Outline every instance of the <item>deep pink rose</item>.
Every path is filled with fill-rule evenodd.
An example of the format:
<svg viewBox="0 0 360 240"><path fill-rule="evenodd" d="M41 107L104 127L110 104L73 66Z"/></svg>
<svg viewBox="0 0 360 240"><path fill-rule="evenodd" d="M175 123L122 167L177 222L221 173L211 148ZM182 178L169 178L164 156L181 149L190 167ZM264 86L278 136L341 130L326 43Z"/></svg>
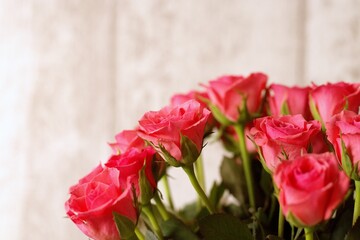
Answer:
<svg viewBox="0 0 360 240"><path fill-rule="evenodd" d="M131 185L126 183L122 184L121 185L119 176L121 175L120 171L115 168L105 168L100 165L93 170L93 171L83 178L75 185L70 188L70 198L65 204L65 208L68 216L80 229L85 234L91 239L100 240L119 240L120 238L113 217L113 212L116 212L121 215L125 216L135 223L137 222L138 210L134 207L131 192Z"/></svg>
<svg viewBox="0 0 360 240"><path fill-rule="evenodd" d="M354 112L358 114L360 103L360 84L340 82L334 84L330 83L314 87L314 88L310 93L310 100L314 102L316 108L324 124L334 115L346 109Z"/></svg>
<svg viewBox="0 0 360 240"><path fill-rule="evenodd" d="M305 120L302 115L299 114L294 116L290 115L279 117L274 117L270 116L259 118L254 120L254 127L250 130L250 134L258 147L259 147L260 153L263 157L267 167L272 173L282 160L293 159L307 152L312 137L320 131L320 123L314 120L310 121Z"/></svg>
<svg viewBox="0 0 360 240"><path fill-rule="evenodd" d="M310 227L318 224L323 221L330 219L334 211L343 200L349 188L349 178L339 169L338 164L334 155L330 152L321 154L307 154L295 159L281 163L276 170L274 176L274 181L279 191L278 199L283 213L289 221L298 226L305 226Z"/></svg>
<svg viewBox="0 0 360 240"><path fill-rule="evenodd" d="M244 98L246 98L246 105L250 115L259 111L262 100L262 94L265 89L266 84L267 80L267 75L260 73L254 73L247 77L239 76L224 76L217 79L209 82L209 86L207 86L207 92L209 96L211 103L217 107L227 119L236 122L239 118L239 108L241 108L243 104Z"/></svg>
<svg viewBox="0 0 360 240"><path fill-rule="evenodd" d="M145 165L145 173L147 180L150 184L152 192L156 189L157 184L152 171L155 162L153 162L155 155L156 151L151 147L147 147L143 149L131 148L125 152L119 155L112 155L105 165L110 168L117 168L120 172L120 184L125 185L130 182L130 183L136 190L137 197L141 199L141 188L139 184L139 176L141 170Z"/></svg>
<svg viewBox="0 0 360 240"><path fill-rule="evenodd" d="M328 136L328 140L331 142L334 147L335 152L340 162L347 174L351 177L360 177L360 115L350 111L344 111L332 117L326 125L326 132ZM352 167L348 168L343 157L349 157ZM342 146L342 141L346 151L343 156ZM358 165L356 170L356 165ZM354 175L352 175L352 171Z"/></svg>
<svg viewBox="0 0 360 240"><path fill-rule="evenodd" d="M268 100L271 113L272 116L278 116L290 114L291 115L302 114L306 120L311 120L312 118L309 105L309 95L310 87L303 87L305 88L297 87L289 87L279 84L272 84L269 88L270 96L269 94ZM283 113L282 110L286 105L289 112L286 114Z"/></svg>
<svg viewBox="0 0 360 240"><path fill-rule="evenodd" d="M140 129L139 132L139 136L153 144L158 149L164 148L170 155L178 161L181 161L183 157L181 142L182 136L187 137L196 147L199 155L202 148L205 126L211 112L207 109L202 107L200 103L194 100L190 100L182 104L174 106L167 106L158 111L152 111L145 113L139 122Z"/></svg>
<svg viewBox="0 0 360 240"><path fill-rule="evenodd" d="M145 147L145 143L143 139L141 139L138 135L138 131L136 130L123 130L122 132L118 133L115 137L116 142L115 143L111 143L109 144L110 146L113 150L114 154L117 154L125 152L130 148L136 148L141 150Z"/></svg>

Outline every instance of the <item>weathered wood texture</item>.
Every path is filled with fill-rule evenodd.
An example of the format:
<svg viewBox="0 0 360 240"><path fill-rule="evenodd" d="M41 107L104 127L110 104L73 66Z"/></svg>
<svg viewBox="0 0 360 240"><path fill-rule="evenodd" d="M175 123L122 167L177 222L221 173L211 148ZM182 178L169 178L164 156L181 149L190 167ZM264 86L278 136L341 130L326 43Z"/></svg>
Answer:
<svg viewBox="0 0 360 240"><path fill-rule="evenodd" d="M303 58L301 41L304 27L299 18L304 10L301 3L286 1L280 1L275 9L272 1L239 1L225 0L220 5L218 1L158 1L149 0L145 1L137 0L118 3L117 40L117 98L117 129L132 128L136 125L138 120L145 111L158 109L168 102L172 94L176 92L185 92L195 88L199 88L198 84L227 73L238 73L247 74L254 71L263 71L269 74L273 82L285 82L289 84L294 84L300 81L302 76ZM180 169L172 169L170 181L176 185L176 191L173 192L177 205L193 199L195 195L185 175ZM206 161L208 182L218 177L218 166L221 159L221 152L219 146L209 144L204 152Z"/></svg>
<svg viewBox="0 0 360 240"><path fill-rule="evenodd" d="M198 88L198 84L223 74L247 74L254 71L262 71L268 74L271 82L281 82L289 85L341 80L359 82L360 26L359 1L293 1L281 0L265 1L205 0L201 1L149 0L109 0L105 1L35 0L0 0L0 164L0 239L59 239L87 239L65 216L63 205L67 197L67 189L101 161L105 161L109 152L106 142L111 141L116 132L136 126L138 120L145 111L159 109L168 102L172 94ZM176 169L170 172L177 184L175 195L177 207L195 197L183 174ZM209 145L205 153L208 183L218 177L218 167L220 155L219 146Z"/></svg>
<svg viewBox="0 0 360 240"><path fill-rule="evenodd" d="M335 0L321 1L318 0L314 1L307 1L306 14L305 20L306 22L305 56L306 67L304 75L307 83L313 81L319 83L342 81L353 82L360 82L360 1L356 0L346 1L339 1Z"/></svg>

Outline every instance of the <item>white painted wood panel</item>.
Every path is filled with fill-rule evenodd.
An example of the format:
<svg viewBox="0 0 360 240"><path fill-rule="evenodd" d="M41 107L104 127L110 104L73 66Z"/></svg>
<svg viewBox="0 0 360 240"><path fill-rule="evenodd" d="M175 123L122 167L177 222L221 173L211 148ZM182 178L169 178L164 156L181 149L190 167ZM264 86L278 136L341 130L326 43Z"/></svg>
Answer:
<svg viewBox="0 0 360 240"><path fill-rule="evenodd" d="M305 76L308 83L312 81L320 83L329 82L334 82L342 80L349 82L360 82L360 0L354 0L346 1L328 0L324 1L317 0L313 1L307 1L306 32L306 67Z"/></svg>
<svg viewBox="0 0 360 240"><path fill-rule="evenodd" d="M27 150L30 144L30 136L27 131L27 124L29 105L27 101L32 95L32 91L34 80L34 64L32 43L31 20L32 15L31 8L31 4L21 1L3 1L0 8L0 167L0 239L20 239L21 231L20 229L22 216L24 208L24 200L26 188L26 182Z"/></svg>
<svg viewBox="0 0 360 240"><path fill-rule="evenodd" d="M281 82L289 85L341 80L358 82L360 75L360 25L359 0L343 1L299 1L277 0L268 1L224 0L181 1L169 0L93 0L89 1L53 0L0 0L0 165L0 239L60 239L88 239L65 216L63 205L67 197L68 187L93 168L100 161L105 161L109 152L106 142L111 141L116 132L134 127L144 112L161 108L175 92L184 92L198 87L198 83L204 82L223 74L247 74L253 71L262 71L269 74L271 82ZM171 172L177 206L191 200L194 196L184 175L175 170ZM205 153L208 183L218 178L219 146L209 144Z"/></svg>
<svg viewBox="0 0 360 240"><path fill-rule="evenodd" d="M174 93L187 91L198 88L198 84L225 74L248 74L255 71L261 71L268 73L272 82L283 82L290 85L296 84L302 78L303 64L303 51L301 41L303 37L303 24L301 18L303 14L303 4L299 1L239 1L227 0L219 2L214 0L194 1L135 0L118 2L117 41L117 130L133 128L144 112L151 110L157 110L167 104L170 98ZM169 174L173 177L171 181L175 188L174 195L178 206L193 199L195 194L189 191L191 187L181 169L175 169ZM209 183L218 177L218 166L221 156L220 146L209 144L204 151L207 170L207 179Z"/></svg>
<svg viewBox="0 0 360 240"><path fill-rule="evenodd" d="M15 3L6 2L1 25L6 31L1 35L7 38L0 40L5 42L0 46L6 48L1 52L9 55L4 59L6 70L1 70L2 114L7 114L1 118L5 125L1 125L1 133L9 133L2 136L2 142L6 143L0 147L5 148L5 159L2 153L1 160L8 169L0 173L5 174L0 184L13 183L5 188L5 193L15 192L12 195L8 194L5 203L11 203L3 209L7 209L5 215L2 211L1 217L4 217L0 225L3 231L0 234L5 234L1 239L86 239L76 226L65 217L64 203L68 196L67 193L70 185L74 184L101 161L105 161L110 152L106 143L114 136L114 95L115 65L114 62L114 25L115 22L114 1L32 1ZM8 143L3 137L11 137ZM26 12L19 14L19 9Z"/></svg>

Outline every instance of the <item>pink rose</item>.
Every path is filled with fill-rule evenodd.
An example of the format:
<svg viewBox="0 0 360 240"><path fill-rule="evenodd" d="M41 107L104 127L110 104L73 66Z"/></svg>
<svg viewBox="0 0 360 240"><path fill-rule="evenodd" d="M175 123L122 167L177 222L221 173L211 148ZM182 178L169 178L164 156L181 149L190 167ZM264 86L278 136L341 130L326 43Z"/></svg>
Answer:
<svg viewBox="0 0 360 240"><path fill-rule="evenodd" d="M310 111L309 102L309 95L310 87L303 87L305 88L297 87L288 87L283 85L277 84L272 84L269 88L270 94L268 98L269 105L272 116L274 116L302 114L305 119L309 120L313 119ZM287 108L288 113L283 113L284 108Z"/></svg>
<svg viewBox="0 0 360 240"><path fill-rule="evenodd" d="M196 161L195 157L197 158L201 151L206 123L210 115L210 111L202 107L200 103L194 100L190 100L182 104L174 106L167 106L158 111L152 111L145 113L139 122L140 129L139 132L139 136L153 144L160 152L168 162L173 160L178 161ZM194 146L194 151L185 151L188 149L184 144ZM190 157L192 159L183 159L186 157ZM170 153L171 158L168 157ZM186 141L187 138L190 142Z"/></svg>
<svg viewBox="0 0 360 240"><path fill-rule="evenodd" d="M320 123L314 120L310 121L305 120L302 115L298 114L293 116L289 115L281 117L274 117L270 116L259 118L254 120L254 127L250 130L250 134L261 152L258 153L262 156L269 171L272 173L282 160L292 159L297 157L304 153L306 153L312 137L320 131Z"/></svg>
<svg viewBox="0 0 360 240"><path fill-rule="evenodd" d="M274 176L274 180L279 192L278 198L283 213L287 219L289 221L297 226L310 227L315 225L330 218L337 207L343 200L349 188L349 179L339 168L335 156L331 153L325 153L321 154L307 154L291 161L286 161L280 164L276 170Z"/></svg>
<svg viewBox="0 0 360 240"><path fill-rule="evenodd" d="M113 150L114 154L117 154L125 152L130 148L133 148L142 149L145 147L145 143L143 139L141 139L138 135L138 131L136 130L123 130L122 132L118 133L115 137L116 142L115 143L111 143L109 144L110 146Z"/></svg>
<svg viewBox="0 0 360 240"><path fill-rule="evenodd" d="M243 104L244 99L246 99L246 104L248 112L251 114L257 113L260 109L260 107L262 100L262 94L265 89L266 84L267 80L267 76L261 73L254 73L247 77L239 76L224 76L217 79L209 82L209 86L207 86L207 92L209 96L211 103L217 107L226 118L234 122L236 122L239 118L239 108L241 108Z"/></svg>
<svg viewBox="0 0 360 240"><path fill-rule="evenodd" d="M334 115L346 109L354 112L358 114L360 103L360 84L352 84L343 82L333 83L329 83L325 85L316 86L310 93L310 99L314 104L316 109L322 120L324 124Z"/></svg>
<svg viewBox="0 0 360 240"><path fill-rule="evenodd" d="M360 126L360 115L350 111L344 111L332 117L326 125L328 139L334 147L335 152L343 168L350 178L360 179ZM348 159L350 160L349 164L345 161ZM342 143L345 145L343 150Z"/></svg>
<svg viewBox="0 0 360 240"><path fill-rule="evenodd" d="M65 208L68 216L79 228L82 232L92 239L99 240L116 240L120 239L113 217L113 212L116 212L121 215L125 216L135 223L137 222L138 213L133 204L133 200L131 194L131 187L128 183L121 184L119 176L121 175L119 170L115 168L104 168L100 165L93 170L93 171L83 178L75 185L70 188L70 198L65 204Z"/></svg>
<svg viewBox="0 0 360 240"><path fill-rule="evenodd" d="M147 147L143 149L131 148L122 154L118 155L112 155L105 165L110 168L117 168L121 173L119 177L121 186L124 186L129 183L135 188L138 199L147 198L145 199L150 200L151 196L142 196L141 187L139 183L140 172L144 166L146 179L150 186L150 191L153 192L156 188L157 184L152 171L154 164L161 164L153 162L155 155L156 151L151 147Z"/></svg>
<svg viewBox="0 0 360 240"><path fill-rule="evenodd" d="M207 108L207 104L202 100L204 100L209 98L207 93L205 92L191 91L185 94L176 94L171 97L171 101L170 101L173 106L182 104L190 100L195 100L199 102L202 106L203 108Z"/></svg>
<svg viewBox="0 0 360 240"><path fill-rule="evenodd" d="M180 105L190 100L194 100L198 101L201 105L202 108L208 108L207 103L204 101L209 101L209 98L207 93L205 92L191 91L185 94L176 94L171 97L171 105L174 106ZM205 131L207 133L211 133L213 128L217 123L211 113L209 116Z"/></svg>

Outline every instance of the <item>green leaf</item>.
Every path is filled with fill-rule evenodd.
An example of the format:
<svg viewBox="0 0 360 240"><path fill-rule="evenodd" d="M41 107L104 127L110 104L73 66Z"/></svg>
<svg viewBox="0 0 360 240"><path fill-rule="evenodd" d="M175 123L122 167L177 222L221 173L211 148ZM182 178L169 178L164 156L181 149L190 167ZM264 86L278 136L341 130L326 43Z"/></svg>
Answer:
<svg viewBox="0 0 360 240"><path fill-rule="evenodd" d="M345 239L346 240L359 240L360 232L360 218L358 218L355 224L347 235Z"/></svg>
<svg viewBox="0 0 360 240"><path fill-rule="evenodd" d="M128 218L115 212L113 212L113 217L117 227L119 234L121 237L121 239L130 240L136 240L138 239L135 234L135 230L136 224L135 224Z"/></svg>
<svg viewBox="0 0 360 240"><path fill-rule="evenodd" d="M242 222L234 216L226 214L214 214L204 218L199 222L200 228L200 232L205 240L216 240L220 239L233 240L252 240L253 238L251 233L246 224Z"/></svg>
<svg viewBox="0 0 360 240"><path fill-rule="evenodd" d="M218 184L215 182L214 182L212 187L210 193L209 199L213 206L217 207L225 191L225 187L224 184Z"/></svg>
<svg viewBox="0 0 360 240"><path fill-rule="evenodd" d="M233 122L228 119L221 111L220 109L211 103L209 103L208 106L210 109L212 113L216 120L224 126L228 126L233 124Z"/></svg>
<svg viewBox="0 0 360 240"><path fill-rule="evenodd" d="M161 228L163 233L166 238L169 238L175 240L184 240L182 239L191 240L199 240L199 239L184 223L177 219L173 218L170 219L161 223Z"/></svg>
<svg viewBox="0 0 360 240"><path fill-rule="evenodd" d="M197 159L199 157L200 153L197 148L197 147L187 136L183 135L181 135L181 139L180 143L181 147L182 159L181 161L183 164L188 166L193 164Z"/></svg>
<svg viewBox="0 0 360 240"><path fill-rule="evenodd" d="M196 201L185 205L179 212L180 217L186 221L191 221L195 219L198 213L198 204Z"/></svg>
<svg viewBox="0 0 360 240"><path fill-rule="evenodd" d="M260 184L261 188L263 191L267 196L271 196L273 194L274 190L273 186L274 186L272 179L272 176L264 169L262 169L261 174L260 180Z"/></svg>
<svg viewBox="0 0 360 240"><path fill-rule="evenodd" d="M330 240L333 240L344 239L344 238L346 234L351 228L352 224L353 210L352 199L346 202L352 204L345 204L345 205L342 212L337 210L336 217L333 221L334 223L329 230L330 232L331 230L331 236Z"/></svg>
<svg viewBox="0 0 360 240"><path fill-rule="evenodd" d="M246 204L245 203L247 199L247 195L246 184L244 175L243 170L240 164L240 161L237 162L235 159L227 158L229 157L224 157L220 167L220 172L224 186L228 189L233 196L239 201L240 205Z"/></svg>
<svg viewBox="0 0 360 240"><path fill-rule="evenodd" d="M145 171L146 165L146 161L144 161L144 165L140 171L139 174L139 183L140 193L140 197L138 200L140 204L145 205L149 204L149 203L153 196L154 192L153 192L154 190L149 181L146 175Z"/></svg>

